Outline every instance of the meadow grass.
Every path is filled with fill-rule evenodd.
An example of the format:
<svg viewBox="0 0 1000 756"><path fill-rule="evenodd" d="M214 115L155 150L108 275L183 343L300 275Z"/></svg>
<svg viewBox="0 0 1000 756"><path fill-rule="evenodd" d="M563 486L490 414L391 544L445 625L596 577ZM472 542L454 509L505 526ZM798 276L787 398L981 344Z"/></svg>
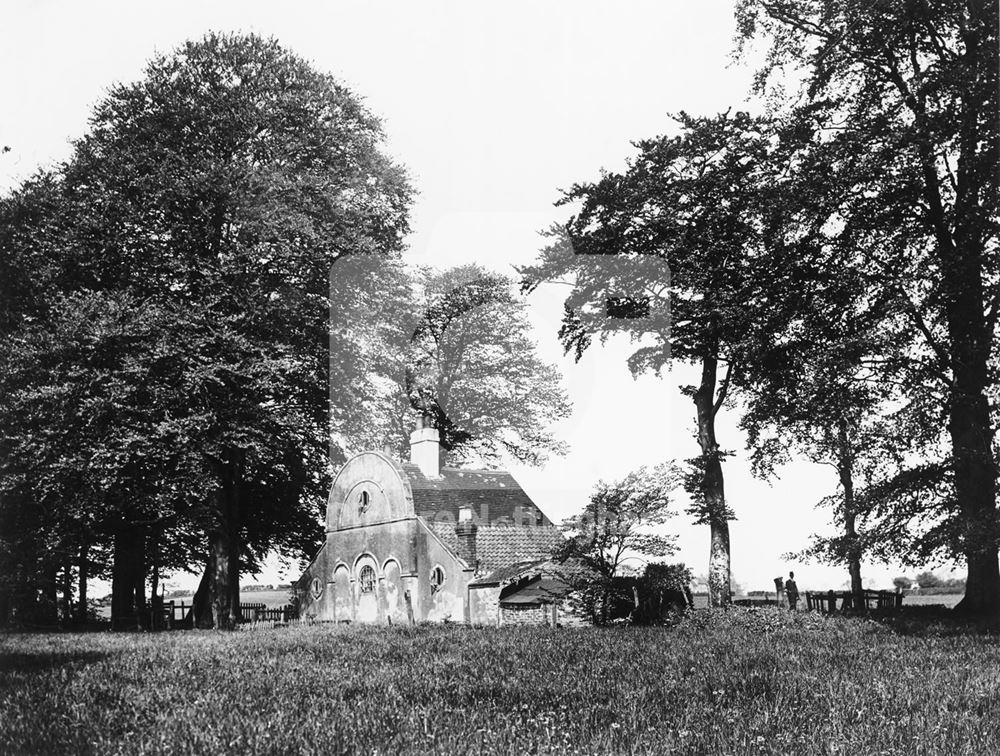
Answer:
<svg viewBox="0 0 1000 756"><path fill-rule="evenodd" d="M726 612L696 611L671 628L562 629L526 628L296 626L227 634L209 631L138 634L0 634L0 753L78 754L101 753L513 753L1000 754L1000 646L995 635L903 635L878 622L769 610L733 610Z"/></svg>

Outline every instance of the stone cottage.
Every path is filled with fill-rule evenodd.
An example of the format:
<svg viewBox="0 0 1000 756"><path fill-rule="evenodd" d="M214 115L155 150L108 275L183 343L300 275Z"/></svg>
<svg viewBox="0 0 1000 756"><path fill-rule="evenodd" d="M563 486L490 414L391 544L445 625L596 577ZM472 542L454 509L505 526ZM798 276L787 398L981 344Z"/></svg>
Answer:
<svg viewBox="0 0 1000 756"><path fill-rule="evenodd" d="M549 556L563 539L559 531L508 472L440 468L438 431L432 428L418 428L411 436L411 462L402 463L380 452L364 452L348 460L333 482L327 509L325 542L295 587L301 616L319 621L382 623L449 621L493 625L530 623L554 625L562 621L560 601L569 590Z"/></svg>

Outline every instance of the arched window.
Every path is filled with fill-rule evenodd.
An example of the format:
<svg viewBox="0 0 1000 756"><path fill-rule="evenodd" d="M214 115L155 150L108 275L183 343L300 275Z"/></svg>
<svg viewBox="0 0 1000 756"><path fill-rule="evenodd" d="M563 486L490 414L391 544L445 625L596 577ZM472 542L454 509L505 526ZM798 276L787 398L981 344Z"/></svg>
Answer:
<svg viewBox="0 0 1000 756"><path fill-rule="evenodd" d="M376 580L376 574L374 568L370 565L366 565L362 566L359 572L359 578L360 592L364 594L374 592Z"/></svg>
<svg viewBox="0 0 1000 756"><path fill-rule="evenodd" d="M435 566L431 574L431 589L432 593L436 592L441 589L445 582L445 572L441 566Z"/></svg>
<svg viewBox="0 0 1000 756"><path fill-rule="evenodd" d="M370 496L368 491L362 491L359 498L359 514L364 514L368 510L370 503Z"/></svg>

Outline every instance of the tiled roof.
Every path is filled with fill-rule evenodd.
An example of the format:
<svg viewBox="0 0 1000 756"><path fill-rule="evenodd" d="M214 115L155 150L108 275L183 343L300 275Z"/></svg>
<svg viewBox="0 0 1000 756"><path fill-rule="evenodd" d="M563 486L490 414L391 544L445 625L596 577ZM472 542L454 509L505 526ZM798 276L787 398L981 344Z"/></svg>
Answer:
<svg viewBox="0 0 1000 756"><path fill-rule="evenodd" d="M493 526L479 526L476 537L476 555L480 572L491 572L516 565L525 566L525 564L548 559L554 549L562 543L563 537L559 530L552 525L532 526L515 526L495 525ZM454 523L440 522L428 522L429 526L448 548L457 553L458 545Z"/></svg>
<svg viewBox="0 0 1000 756"><path fill-rule="evenodd" d="M400 465L410 482L415 510L448 548L457 553L458 545L455 529L461 507L472 507L473 521L478 527L476 539L476 553L479 574L524 563L548 559L553 550L564 541L561 533L508 472L443 468L439 478L426 478L416 464L404 462Z"/></svg>
<svg viewBox="0 0 1000 756"><path fill-rule="evenodd" d="M443 468L439 478L426 478L416 464L405 462L400 465L410 481L416 513L429 522L457 522L460 507L471 507L478 525L535 525L552 526L551 522L508 472Z"/></svg>
<svg viewBox="0 0 1000 756"><path fill-rule="evenodd" d="M508 527L500 526L480 528L476 538L477 557L483 570L490 570L522 562L550 557L554 549L563 543L563 536L558 529L550 525L544 526Z"/></svg>

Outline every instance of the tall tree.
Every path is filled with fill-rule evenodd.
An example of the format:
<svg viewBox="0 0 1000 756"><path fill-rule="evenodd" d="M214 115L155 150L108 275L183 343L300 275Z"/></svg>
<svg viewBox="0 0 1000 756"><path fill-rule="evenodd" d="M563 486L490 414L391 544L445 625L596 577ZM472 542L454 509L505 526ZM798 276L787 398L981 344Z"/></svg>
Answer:
<svg viewBox="0 0 1000 756"><path fill-rule="evenodd" d="M761 251L762 179L768 169L767 125L741 113L702 119L680 114L680 135L637 142L639 153L623 174L605 174L597 183L574 185L561 201L580 205L559 242L546 250L537 264L522 271L528 290L547 280L569 279L573 286L560 335L566 348L575 350L578 360L597 334L603 339L618 331L642 343L628 361L632 372L658 371L673 359L698 366L701 381L685 390L695 404L699 450L690 484L694 516L710 527L710 594L713 607L730 602L730 540L728 523L733 515L725 496L722 462L725 456L716 435L716 418L728 399L732 382L741 370L742 343L758 297L753 267Z"/></svg>
<svg viewBox="0 0 1000 756"><path fill-rule="evenodd" d="M411 316L407 347L402 353L402 389L407 409L403 431L408 430L414 412L426 416L440 432L443 457L453 462L479 461L490 466L504 455L528 464L539 464L551 453L564 453L565 447L554 436L550 425L569 414L570 407L557 370L538 357L526 313L526 302L515 293L515 283L507 277L492 273L474 264L439 272L424 269L418 272L416 307ZM396 437L405 443L405 436Z"/></svg>
<svg viewBox="0 0 1000 756"><path fill-rule="evenodd" d="M740 425L746 431L755 472L767 478L793 456L802 456L817 464L830 465L835 471L840 493L822 500L832 509L839 534L831 538L815 538L805 555L847 567L853 592L859 601L863 590L861 566L865 540L859 521L868 513L859 490L874 473L900 464L903 451L888 444L890 419L882 415L887 409L874 391L859 378L860 367L856 364L838 364L827 354L811 363L808 355L800 355L793 379L789 374L769 373L766 380L758 381L753 391L742 392L749 399Z"/></svg>
<svg viewBox="0 0 1000 756"><path fill-rule="evenodd" d="M907 344L907 329L892 328L895 298L888 302L868 296L864 265L849 265L837 247L838 238L826 230L828 197L800 153L803 148L794 123L776 130L794 167L776 178L767 228L767 269L774 272L765 302L750 325L746 346L748 368L740 374L739 387L745 405L740 425L746 431L754 472L768 478L794 456L804 456L813 462L835 468L840 494L823 499L832 506L840 534L833 538L817 538L806 554L848 567L852 589L859 601L862 590L861 563L864 540L859 532L859 517L865 514L856 490L878 470L879 474L900 464L905 450L889 437L889 403L894 400L898 416L900 395L885 371Z"/></svg>
<svg viewBox="0 0 1000 756"><path fill-rule="evenodd" d="M136 561L143 576L149 566L145 547L151 537L159 554L171 538L199 534L205 567L199 621L225 628L236 622L240 570L253 567L270 546L306 547L324 496L331 420L337 427L361 410L355 405L367 379L363 357L366 319L384 280L396 280L410 191L403 172L383 154L381 126L349 90L271 41L252 36L211 35L151 61L141 82L115 86L95 110L89 130L60 174L60 205L73 211L61 228L61 292L106 292L156 321L141 337L118 345L110 354L126 365L110 375L137 387L136 396L108 421L120 433L130 414L141 415L136 432L142 440L172 435L179 448L197 459L197 499L169 463L129 470L131 483L156 488L154 499L184 511L168 532L162 531L162 510L131 524L142 531L117 539L116 561ZM337 265L352 257L363 261L356 265Z"/></svg>
<svg viewBox="0 0 1000 756"><path fill-rule="evenodd" d="M950 442L955 494L953 551L963 556L968 566L967 592L959 608L976 611L1000 611L1000 539L990 394L995 385L995 331L1000 310L997 168L1000 147L998 119L998 5L977 0L949 3L908 0L896 3L744 0L737 7L742 42L764 38L770 52L757 82L766 91L775 73L790 73L803 84L799 103L812 112L816 152L825 156L825 184L845 198L831 220L867 259L870 269L884 272L871 286L898 291L920 340L914 344L940 385Z"/></svg>

